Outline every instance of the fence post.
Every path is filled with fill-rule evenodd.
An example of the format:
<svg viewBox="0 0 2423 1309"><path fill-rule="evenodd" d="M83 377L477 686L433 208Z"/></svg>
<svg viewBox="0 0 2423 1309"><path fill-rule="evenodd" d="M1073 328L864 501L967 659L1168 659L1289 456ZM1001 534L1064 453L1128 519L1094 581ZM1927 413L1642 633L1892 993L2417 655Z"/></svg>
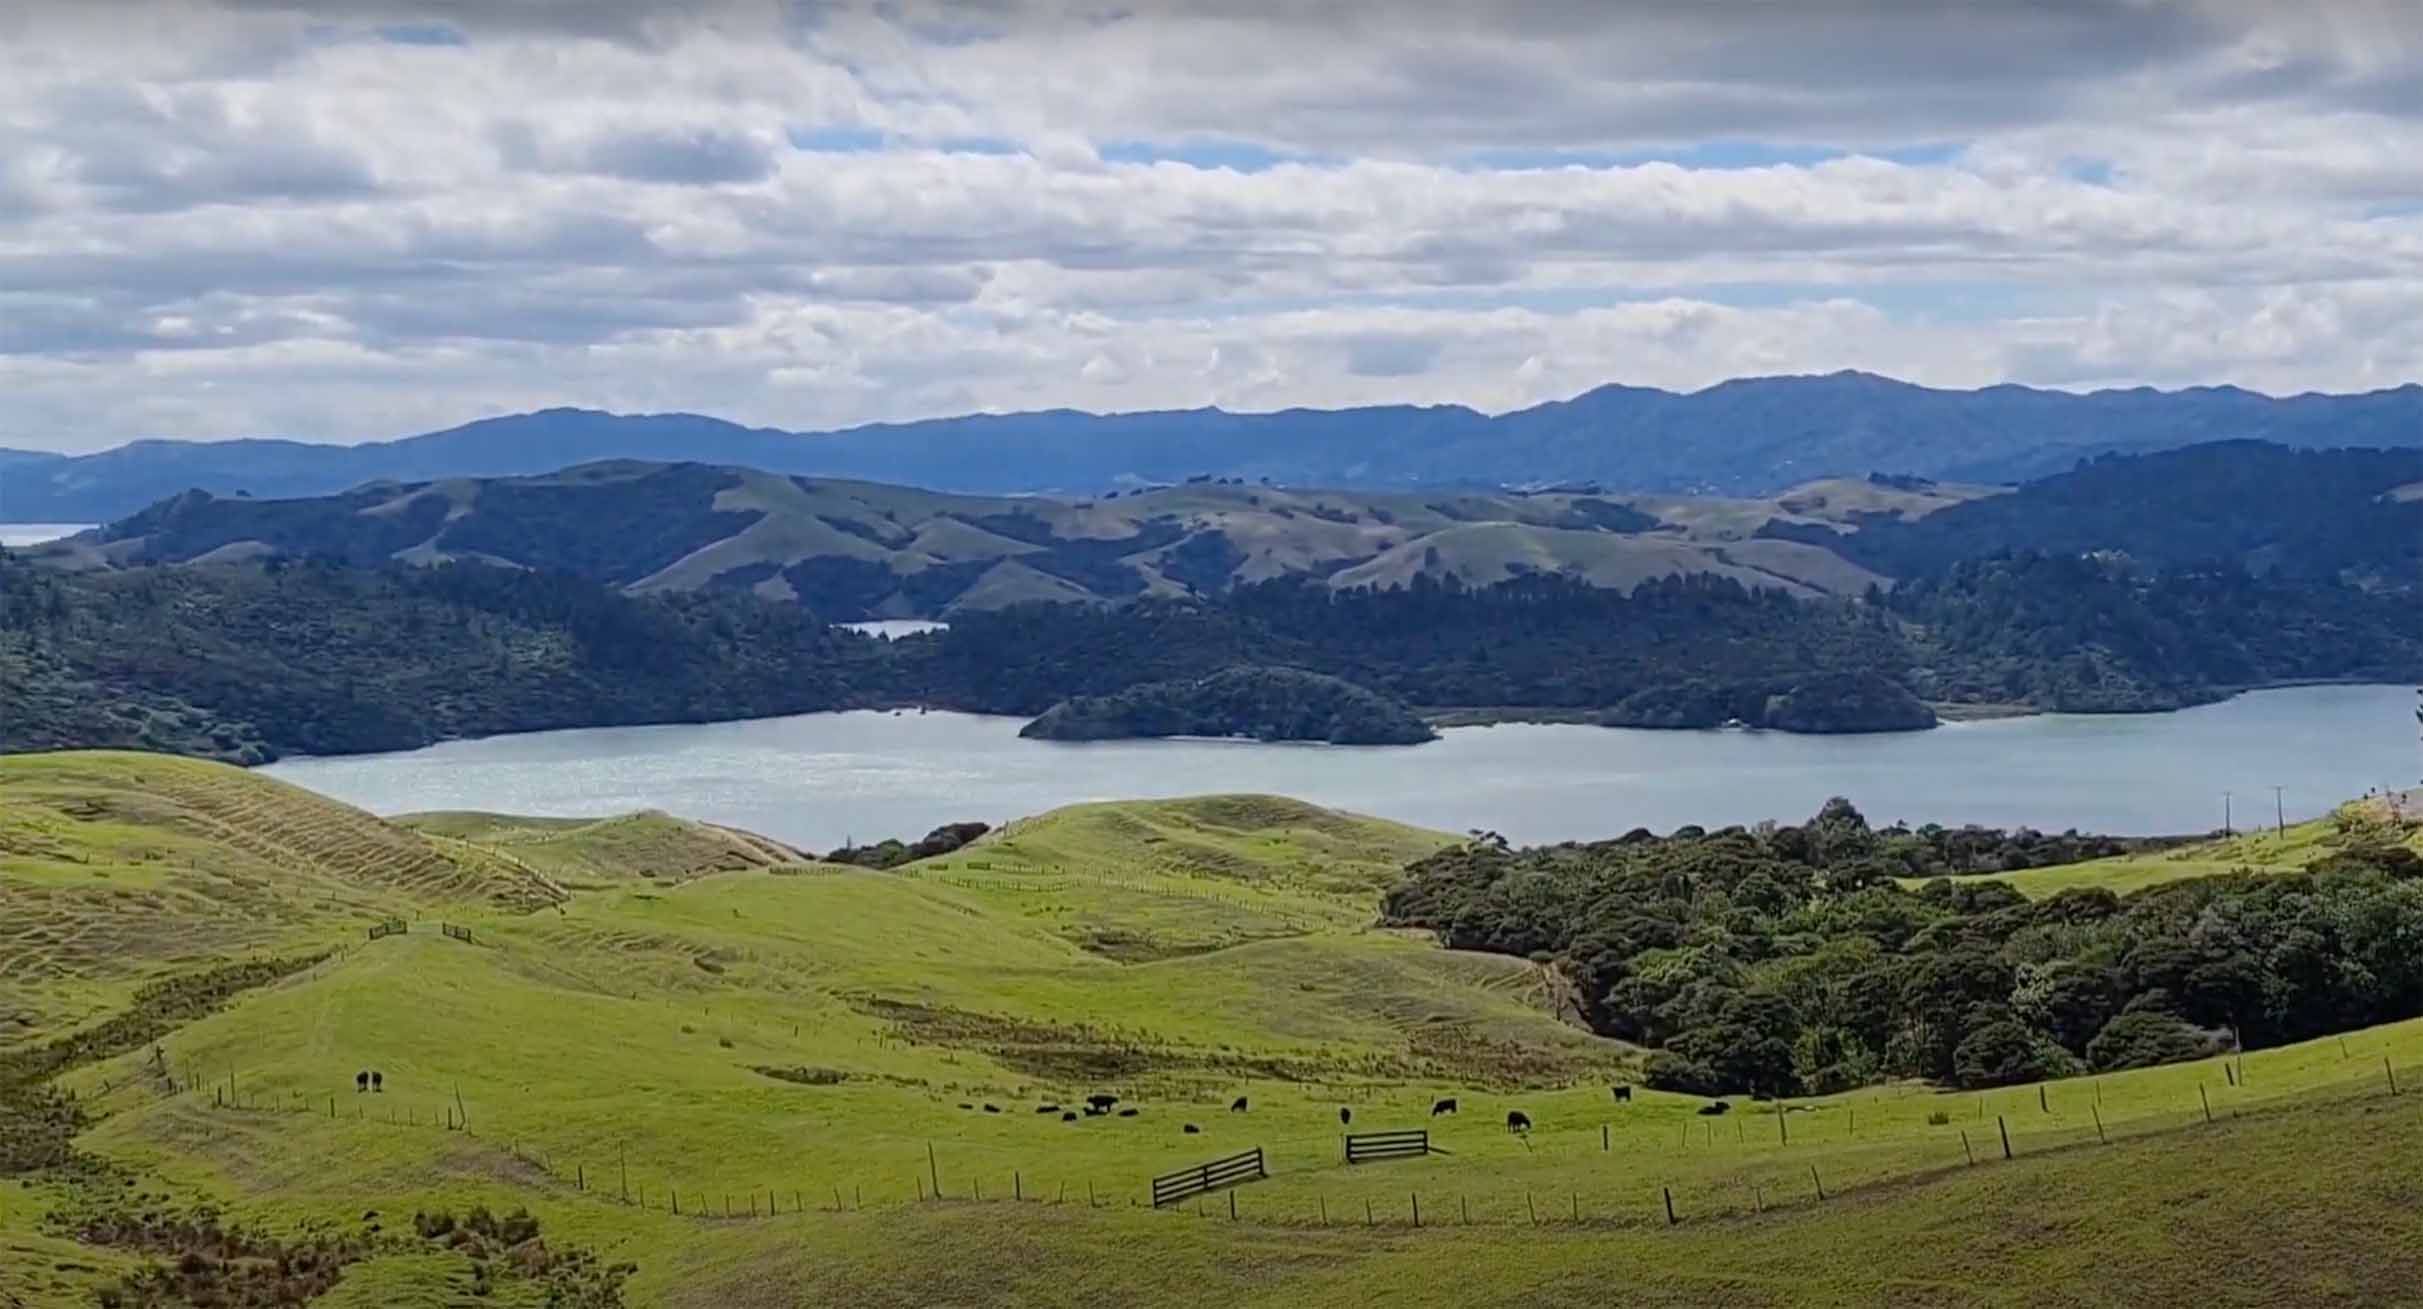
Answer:
<svg viewBox="0 0 2423 1309"><path fill-rule="evenodd" d="M1526 1203L1532 1225L1537 1226L1538 1222L1536 1211L1536 1207L1532 1193L1526 1190Z"/></svg>
<svg viewBox="0 0 2423 1309"><path fill-rule="evenodd" d="M1610 1147L1609 1126L1606 1124L1602 1124L1602 1152L1608 1152Z"/></svg>
<svg viewBox="0 0 2423 1309"><path fill-rule="evenodd" d="M935 1160L935 1154L933 1145L929 1140L928 1144L929 1166L929 1172L932 1185L932 1194L934 1199L939 1200L941 1196L938 1177L938 1167Z"/></svg>
<svg viewBox="0 0 2423 1309"><path fill-rule="evenodd" d="M1411 1209L1414 1226L1419 1229L1421 1225L1421 1221L1418 1192L1411 1195Z"/></svg>
<svg viewBox="0 0 2423 1309"><path fill-rule="evenodd" d="M1826 1198L1822 1185L1822 1180L1815 1165L1812 1164L1810 1170L1814 1187L1815 1187L1817 1199L1822 1201Z"/></svg>
<svg viewBox="0 0 2423 1309"><path fill-rule="evenodd" d="M2013 1154L2007 1127L2007 1120L2003 1115L1997 1115L1997 1122L2001 1137L2002 1147L2006 1160L2012 1159Z"/></svg>
<svg viewBox="0 0 2423 1309"><path fill-rule="evenodd" d="M1459 1199L1459 1208L1462 1225L1470 1226L1468 1199L1460 1194Z"/></svg>
<svg viewBox="0 0 2423 1309"><path fill-rule="evenodd" d="M2099 1108L2091 1106L2091 1108L2098 1133L2099 1143L2108 1145L2108 1138L2100 1118Z"/></svg>
<svg viewBox="0 0 2423 1309"><path fill-rule="evenodd" d="M2394 1069L2389 1058L2386 1054L2383 1058L2384 1067L2390 1089L2390 1093L2394 1096L2399 1094Z"/></svg>
<svg viewBox="0 0 2423 1309"><path fill-rule="evenodd" d="M1974 1158L1972 1146L1966 1132L1964 1128L1959 1132L1962 1143L1968 1166L1974 1167Z"/></svg>
<svg viewBox="0 0 2423 1309"><path fill-rule="evenodd" d="M1763 1187L1754 1183L1753 1188L1754 1213L1763 1213Z"/></svg>
<svg viewBox="0 0 2423 1309"><path fill-rule="evenodd" d="M1019 1171L1013 1170L1013 1178L1014 1200L1019 1201L1023 1200L1022 1176Z"/></svg>
<svg viewBox="0 0 2423 1309"><path fill-rule="evenodd" d="M1325 1197L1317 1197L1317 1201L1319 1206L1319 1218L1320 1226L1324 1228L1327 1226Z"/></svg>
<svg viewBox="0 0 2423 1309"><path fill-rule="evenodd" d="M2039 1092L2040 1112L2049 1113L2049 1105L2047 1100L2046 1087L2040 1083Z"/></svg>
<svg viewBox="0 0 2423 1309"><path fill-rule="evenodd" d="M2199 1082L2199 1089L2200 1100L2202 1104L2205 1121L2209 1124L2212 1120L2212 1115L2209 1103L2209 1096L2203 1083Z"/></svg>
<svg viewBox="0 0 2423 1309"><path fill-rule="evenodd" d="M1232 1222L1237 1221L1237 1191L1232 1187L1227 1193L1229 1216Z"/></svg>
<svg viewBox="0 0 2423 1309"><path fill-rule="evenodd" d="M1783 1100L1779 1097L1775 1102L1779 1134L1779 1144L1788 1145L1788 1130L1785 1117L1785 1109Z"/></svg>
<svg viewBox="0 0 2423 1309"><path fill-rule="evenodd" d="M1661 1187L1667 1221L1670 1226L1676 1224L1676 1218L1673 1205L1670 1187Z"/></svg>

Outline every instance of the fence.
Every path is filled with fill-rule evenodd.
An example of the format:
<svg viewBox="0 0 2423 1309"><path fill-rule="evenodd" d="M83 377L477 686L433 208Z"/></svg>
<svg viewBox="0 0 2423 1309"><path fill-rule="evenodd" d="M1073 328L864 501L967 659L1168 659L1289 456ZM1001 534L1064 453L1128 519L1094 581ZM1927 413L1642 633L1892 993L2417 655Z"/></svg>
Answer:
<svg viewBox="0 0 2423 1309"><path fill-rule="evenodd" d="M1151 1184L1152 1205L1156 1208L1216 1189L1249 1181L1262 1180L1268 1177L1262 1149L1257 1147L1252 1150L1208 1162L1193 1168L1154 1178Z"/></svg>
<svg viewBox="0 0 2423 1309"><path fill-rule="evenodd" d="M404 934L408 932L408 925L403 919L391 918L372 925L367 930L368 939L375 941L391 935Z"/></svg>
<svg viewBox="0 0 2423 1309"><path fill-rule="evenodd" d="M450 924L441 923L441 931L447 937L468 944L472 943L473 939L472 932L468 927Z"/></svg>
<svg viewBox="0 0 2423 1309"><path fill-rule="evenodd" d="M1391 1159L1427 1156L1431 1151L1428 1132L1424 1130L1347 1134L1344 1139L1345 1161L1350 1164Z"/></svg>

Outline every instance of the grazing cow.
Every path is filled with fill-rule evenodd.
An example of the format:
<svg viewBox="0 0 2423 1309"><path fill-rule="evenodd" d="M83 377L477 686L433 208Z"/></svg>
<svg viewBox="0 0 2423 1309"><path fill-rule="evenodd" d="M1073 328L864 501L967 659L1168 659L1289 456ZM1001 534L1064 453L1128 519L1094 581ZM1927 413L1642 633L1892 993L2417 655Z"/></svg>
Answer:
<svg viewBox="0 0 2423 1309"><path fill-rule="evenodd" d="M969 1110L973 1110L975 1106L973 1104L965 1102L959 1102L957 1108L964 1111Z"/></svg>
<svg viewBox="0 0 2423 1309"><path fill-rule="evenodd" d="M1182 1125L1184 1134L1198 1134L1201 1129L1195 1124L1190 1123Z"/></svg>
<svg viewBox="0 0 2423 1309"><path fill-rule="evenodd" d="M1350 1108L1343 1106L1339 1108L1339 1118L1342 1125L1350 1125L1352 1116Z"/></svg>
<svg viewBox="0 0 2423 1309"><path fill-rule="evenodd" d="M1506 1119L1506 1126L1508 1131L1514 1133L1528 1132L1533 1124L1526 1114L1518 1110L1508 1112Z"/></svg>
<svg viewBox="0 0 2423 1309"><path fill-rule="evenodd" d="M1435 1101L1431 1111L1431 1116L1435 1117L1444 1114L1455 1114L1459 1112L1458 1100L1454 1098L1446 1098Z"/></svg>
<svg viewBox="0 0 2423 1309"><path fill-rule="evenodd" d="M1139 1110L1132 1108L1121 1109L1117 1112L1117 1116L1125 1118L1130 1118L1138 1116Z"/></svg>
<svg viewBox="0 0 2423 1309"><path fill-rule="evenodd" d="M1632 1096L1632 1087L1628 1085L1611 1087L1614 1100L1620 1103L1630 1103Z"/></svg>
<svg viewBox="0 0 2423 1309"><path fill-rule="evenodd" d="M1057 1112L1061 1112L1061 1107L1057 1104L1043 1104L1038 1107L1035 1112L1039 1114L1048 1114Z"/></svg>
<svg viewBox="0 0 2423 1309"><path fill-rule="evenodd" d="M1099 1110L1105 1110L1118 1103L1119 1096L1099 1093L1087 1097L1088 1104Z"/></svg>
<svg viewBox="0 0 2423 1309"><path fill-rule="evenodd" d="M379 1071L373 1070L370 1075L372 1089L373 1093L383 1093L383 1074Z"/></svg>
<svg viewBox="0 0 2423 1309"><path fill-rule="evenodd" d="M1240 1096L1230 1105L1230 1111L1234 1113L1248 1112L1248 1097Z"/></svg>
<svg viewBox="0 0 2423 1309"><path fill-rule="evenodd" d="M362 1093L367 1090L369 1075L366 1070L357 1072L356 1082L357 1086L357 1093Z"/></svg>
<svg viewBox="0 0 2423 1309"><path fill-rule="evenodd" d="M1719 1100L1698 1108L1697 1113L1702 1116L1719 1116L1729 1112L1729 1103Z"/></svg>
<svg viewBox="0 0 2423 1309"><path fill-rule="evenodd" d="M999 1107L990 1103L983 1104L983 1111L987 1113L998 1114L1000 1111Z"/></svg>
<svg viewBox="0 0 2423 1309"><path fill-rule="evenodd" d="M1066 1122L1074 1122L1078 1120L1079 1115L1073 1111L1064 1111L1061 1115L1061 1121Z"/></svg>

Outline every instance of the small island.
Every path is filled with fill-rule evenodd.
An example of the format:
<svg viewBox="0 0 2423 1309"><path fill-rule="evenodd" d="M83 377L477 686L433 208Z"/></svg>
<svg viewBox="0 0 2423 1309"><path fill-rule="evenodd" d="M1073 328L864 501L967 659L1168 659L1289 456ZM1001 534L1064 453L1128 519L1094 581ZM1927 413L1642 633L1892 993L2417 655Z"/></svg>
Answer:
<svg viewBox="0 0 2423 1309"><path fill-rule="evenodd" d="M1184 736L1245 737L1267 741L1312 741L1357 745L1417 744L1437 739L1434 730L1403 703L1337 678L1284 667L1243 666L1201 678L1140 684L1106 696L1079 696L1060 702L1026 725L1019 735L1032 739L1071 741Z"/></svg>
<svg viewBox="0 0 2423 1309"><path fill-rule="evenodd" d="M1874 672L1846 672L1733 684L1696 681L1650 688L1626 697L1601 720L1611 726L1671 729L1740 726L1813 734L1846 734L1922 730L1938 725L1937 714L1902 684Z"/></svg>

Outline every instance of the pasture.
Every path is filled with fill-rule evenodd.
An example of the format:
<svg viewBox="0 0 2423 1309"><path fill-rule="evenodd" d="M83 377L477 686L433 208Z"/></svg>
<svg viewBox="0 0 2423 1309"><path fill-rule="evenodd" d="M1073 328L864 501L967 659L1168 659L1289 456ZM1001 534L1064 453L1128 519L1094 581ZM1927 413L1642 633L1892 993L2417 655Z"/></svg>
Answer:
<svg viewBox="0 0 2423 1309"><path fill-rule="evenodd" d="M529 1207L555 1244L635 1263L628 1304L1093 1303L1207 1293L1233 1303L1525 1303L1612 1284L1655 1303L2018 1302L2031 1275L2082 1277L2098 1258L2184 1293L2263 1298L2387 1286L2422 1232L2394 1177L2423 1159L2422 1091L2423 1021L2197 1063L1965 1095L1900 1085L1778 1105L1633 1091L1640 1053L1559 1021L1554 980L1521 959L1459 954L1371 924L1373 899L1396 865L1452 838L1256 796L1082 807L1041 817L899 873L784 862L760 844L719 872L695 866L725 838L652 818L641 828L456 816L391 825L230 770L110 756L0 761L0 788L46 796L46 856L7 855L10 884L139 869L198 895L193 869L258 868L250 894L287 907L248 936L235 899L154 960L331 950L327 958L143 1047L76 1068L63 1078L95 1120L80 1146L170 1192L282 1233L428 1210ZM0 1181L0 1248L48 1271L0 1276L0 1292L39 1305L118 1275L127 1257L66 1242L40 1222L62 1184ZM450 1304L469 1276L461 1257L386 1252L351 1269L325 1303ZM84 998L32 1012L27 1041L55 1035L118 1003L138 970L65 974L54 952L27 993ZM1258 1146L1271 1177L1156 1212L1145 1206L1150 1177ZM1430 1129L1432 1156L1347 1165L1342 1132ZM2264 1257L2238 1244L2260 1228L2275 1251L2343 1239L2362 1268ZM241 847L202 817L281 806L316 837L256 817ZM2364 1204L2363 1230L2334 1239L2312 1207ZM392 911L410 930L373 941L362 926ZM1113 1112L1063 1119L1093 1094L1117 1095Z"/></svg>

